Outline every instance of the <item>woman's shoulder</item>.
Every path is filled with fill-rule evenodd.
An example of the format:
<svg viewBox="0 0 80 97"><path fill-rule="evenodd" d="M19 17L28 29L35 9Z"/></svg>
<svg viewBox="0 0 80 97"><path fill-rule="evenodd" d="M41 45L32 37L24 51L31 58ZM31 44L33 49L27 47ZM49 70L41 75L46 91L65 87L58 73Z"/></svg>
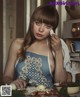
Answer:
<svg viewBox="0 0 80 97"><path fill-rule="evenodd" d="M12 41L11 47L14 49L18 50L21 49L24 39L22 38L16 38L16 39Z"/></svg>
<svg viewBox="0 0 80 97"><path fill-rule="evenodd" d="M13 40L13 43L19 45L21 45L23 43L24 39L22 38L15 38L17 39Z"/></svg>

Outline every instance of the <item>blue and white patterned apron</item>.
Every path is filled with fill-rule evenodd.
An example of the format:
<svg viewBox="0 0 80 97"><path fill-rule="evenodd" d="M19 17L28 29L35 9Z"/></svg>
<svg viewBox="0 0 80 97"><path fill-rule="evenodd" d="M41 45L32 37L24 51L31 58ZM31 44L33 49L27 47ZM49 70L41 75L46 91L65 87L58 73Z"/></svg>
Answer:
<svg viewBox="0 0 80 97"><path fill-rule="evenodd" d="M53 88L53 77L51 71L50 65L48 60L50 59L47 57L48 56L38 54L31 52L28 51L24 53L26 54L26 59L23 61L19 60L16 65L15 68L16 66L17 76L18 77L20 77L25 80L28 78L32 83L30 84L33 86L39 85L43 85L50 88Z"/></svg>

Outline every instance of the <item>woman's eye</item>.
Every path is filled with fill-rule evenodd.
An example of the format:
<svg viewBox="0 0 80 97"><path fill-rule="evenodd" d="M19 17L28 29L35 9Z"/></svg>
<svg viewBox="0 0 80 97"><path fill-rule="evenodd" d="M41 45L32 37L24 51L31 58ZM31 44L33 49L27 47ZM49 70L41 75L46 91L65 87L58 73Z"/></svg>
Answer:
<svg viewBox="0 0 80 97"><path fill-rule="evenodd" d="M35 21L36 25L40 25L41 23L39 21Z"/></svg>
<svg viewBox="0 0 80 97"><path fill-rule="evenodd" d="M53 27L50 25L46 25L47 30L48 29L51 29Z"/></svg>

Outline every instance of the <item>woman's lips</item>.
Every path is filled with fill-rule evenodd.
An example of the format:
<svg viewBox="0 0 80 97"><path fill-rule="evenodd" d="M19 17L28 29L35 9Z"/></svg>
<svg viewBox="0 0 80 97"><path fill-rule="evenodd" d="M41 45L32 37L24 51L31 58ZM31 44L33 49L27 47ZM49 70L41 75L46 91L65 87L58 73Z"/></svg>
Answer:
<svg viewBox="0 0 80 97"><path fill-rule="evenodd" d="M42 37L44 35L37 33L35 34L39 37Z"/></svg>

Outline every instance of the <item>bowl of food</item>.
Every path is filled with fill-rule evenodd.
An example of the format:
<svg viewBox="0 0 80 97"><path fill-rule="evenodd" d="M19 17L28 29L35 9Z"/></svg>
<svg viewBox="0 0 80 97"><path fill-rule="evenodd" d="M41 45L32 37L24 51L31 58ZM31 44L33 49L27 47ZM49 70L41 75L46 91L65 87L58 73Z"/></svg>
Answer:
<svg viewBox="0 0 80 97"><path fill-rule="evenodd" d="M80 90L80 81L75 81L77 82L72 82L68 83L68 85L67 90L68 94L74 94L79 92Z"/></svg>
<svg viewBox="0 0 80 97"><path fill-rule="evenodd" d="M56 86L57 89L59 93L63 94L67 94L71 95L79 92L80 90L80 82L78 81L76 82L68 82L59 84L59 86Z"/></svg>
<svg viewBox="0 0 80 97"><path fill-rule="evenodd" d="M69 95L77 93L80 91L80 86L76 86L74 87L67 87L67 91Z"/></svg>

